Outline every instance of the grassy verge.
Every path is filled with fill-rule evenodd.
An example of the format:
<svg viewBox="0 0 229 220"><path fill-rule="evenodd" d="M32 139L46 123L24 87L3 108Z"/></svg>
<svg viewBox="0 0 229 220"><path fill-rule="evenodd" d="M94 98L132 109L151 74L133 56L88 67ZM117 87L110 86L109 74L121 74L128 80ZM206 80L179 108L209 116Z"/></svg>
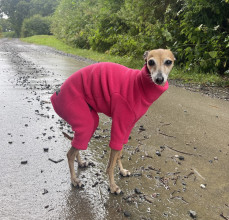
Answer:
<svg viewBox="0 0 229 220"><path fill-rule="evenodd" d="M130 68L141 69L145 61L137 59L131 59L127 57L122 57L101 53L95 52L95 51L76 48L70 46L55 38L54 36L41 35L39 36L34 36L20 39L25 42L49 46L61 51L71 54L80 56L100 62L113 62L121 64L130 67ZM213 74L199 73L201 72L184 71L183 69L175 67L170 75L170 79L175 79L184 81L186 83L195 83L209 85L225 86L229 86L229 78L218 76L220 75Z"/></svg>
<svg viewBox="0 0 229 220"><path fill-rule="evenodd" d="M41 35L37 36L34 36L26 38L21 38L22 41L36 44L49 46L61 51L67 53L84 57L95 61L102 62L113 62L121 64L127 66L131 68L141 69L143 64L144 64L143 60L138 60L130 59L112 55L97 52L92 50L88 50L84 49L74 48L68 45L57 39L53 36Z"/></svg>

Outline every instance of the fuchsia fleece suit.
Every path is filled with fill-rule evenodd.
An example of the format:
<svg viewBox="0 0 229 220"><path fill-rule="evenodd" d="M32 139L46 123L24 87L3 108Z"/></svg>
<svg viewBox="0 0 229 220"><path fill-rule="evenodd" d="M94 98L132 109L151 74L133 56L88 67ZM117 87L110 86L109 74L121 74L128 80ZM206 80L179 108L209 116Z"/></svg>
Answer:
<svg viewBox="0 0 229 220"><path fill-rule="evenodd" d="M97 113L103 113L112 118L111 138L109 146L115 150L121 150L127 142L131 131L135 124L146 112L152 103L159 98L162 93L168 89L168 82L163 86L154 84L151 79L146 64L141 70L134 70L118 64L112 63L96 63L81 69L69 77L62 85L60 91L53 94L51 100L54 108L57 114L71 125L75 133L72 143L72 146L80 150L84 150L87 149L88 144L99 123L99 118Z"/></svg>

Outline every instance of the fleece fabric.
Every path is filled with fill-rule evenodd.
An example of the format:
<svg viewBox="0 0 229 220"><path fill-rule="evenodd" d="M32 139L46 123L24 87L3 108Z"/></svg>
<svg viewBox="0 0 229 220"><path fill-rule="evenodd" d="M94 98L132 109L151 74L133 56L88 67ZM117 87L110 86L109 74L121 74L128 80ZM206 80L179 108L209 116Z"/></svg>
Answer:
<svg viewBox="0 0 229 220"><path fill-rule="evenodd" d="M98 126L99 121L99 117L97 113L103 113L112 118L111 137L109 146L115 150L121 150L127 142L132 129L137 121L144 115L152 103L158 99L162 93L167 90L169 86L168 82L163 86L155 84L151 79L148 69L146 65L140 70L134 70L118 64L112 63L96 63L81 69L69 77L62 85L59 92L54 93L51 98L52 103L56 113L70 124L75 132L74 138L72 142L72 146L82 150L86 149L91 137Z"/></svg>

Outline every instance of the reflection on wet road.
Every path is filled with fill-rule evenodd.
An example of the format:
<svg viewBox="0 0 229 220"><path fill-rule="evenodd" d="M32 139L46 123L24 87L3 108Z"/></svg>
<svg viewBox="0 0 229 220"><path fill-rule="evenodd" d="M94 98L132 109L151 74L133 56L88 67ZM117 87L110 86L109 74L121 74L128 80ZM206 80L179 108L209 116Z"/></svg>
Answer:
<svg viewBox="0 0 229 220"><path fill-rule="evenodd" d="M136 125L131 134L131 139L124 149L123 165L134 174L128 178L121 178L117 172L115 177L118 185L122 188L125 194L117 196L109 194L107 177L105 171L109 153L109 141L111 120L104 115L100 115L100 125L90 143L87 151L83 152L83 157L93 165L86 169L79 169L77 174L85 185L84 189L77 189L71 186L66 155L71 143L63 137L62 130L71 135L71 128L55 114L49 101L50 96L69 75L90 63L67 56L50 48L22 43L18 40L0 39L0 146L1 153L0 168L1 172L0 185L0 219L75 219L79 220L112 219L191 219L197 214L197 219L218 219L229 218L229 162L229 102L212 98L171 86L168 91L153 105L147 113Z"/></svg>

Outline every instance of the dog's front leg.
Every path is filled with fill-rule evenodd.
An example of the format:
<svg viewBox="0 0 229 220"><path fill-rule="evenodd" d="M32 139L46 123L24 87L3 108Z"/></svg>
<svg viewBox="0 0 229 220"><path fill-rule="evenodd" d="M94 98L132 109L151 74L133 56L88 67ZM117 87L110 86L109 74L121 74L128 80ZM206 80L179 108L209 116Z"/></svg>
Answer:
<svg viewBox="0 0 229 220"><path fill-rule="evenodd" d="M107 171L106 171L109 177L110 187L110 192L113 193L120 194L121 192L120 188L117 186L114 180L114 169L118 158L121 151L117 151L112 149L111 150L110 156L107 168Z"/></svg>
<svg viewBox="0 0 229 220"><path fill-rule="evenodd" d="M121 150L118 157L118 165L120 169L120 174L125 177L129 177L131 174L128 170L124 169L121 161L122 154L122 150Z"/></svg>
<svg viewBox="0 0 229 220"><path fill-rule="evenodd" d="M78 178L77 179L74 166L74 162L76 157L78 158L79 152L80 151L73 147L71 147L67 154L68 161L70 172L71 177L71 181L73 185L73 186L77 186L81 187L82 185L82 184Z"/></svg>
<svg viewBox="0 0 229 220"><path fill-rule="evenodd" d="M78 164L79 167L82 168L88 167L89 163L85 161L82 161L80 155L80 154L79 152L76 156Z"/></svg>

